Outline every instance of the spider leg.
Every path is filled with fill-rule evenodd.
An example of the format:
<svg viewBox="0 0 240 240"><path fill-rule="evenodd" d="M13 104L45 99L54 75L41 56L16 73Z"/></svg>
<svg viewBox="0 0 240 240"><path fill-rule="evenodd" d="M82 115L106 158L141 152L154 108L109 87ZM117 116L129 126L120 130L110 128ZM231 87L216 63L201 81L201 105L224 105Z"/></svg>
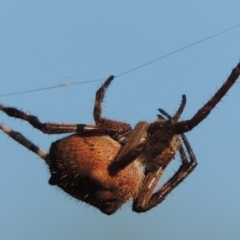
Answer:
<svg viewBox="0 0 240 240"><path fill-rule="evenodd" d="M102 105L105 95L106 89L107 89L114 78L114 76L110 76L102 85L98 90L96 93L95 103L94 108L93 116L94 116L95 123L97 124L101 123L102 119Z"/></svg>
<svg viewBox="0 0 240 240"><path fill-rule="evenodd" d="M160 168L153 171L149 171L147 174L146 179L143 184L138 198L135 199L133 203L133 211L138 212L145 212L156 206L162 202L168 194L186 178L194 169L197 165L197 161L190 145L187 139L184 135L181 135L182 140L186 148L190 161L188 161L187 157L182 145L179 150L182 162L181 166L178 170L157 192L153 193L154 188L164 172L165 168Z"/></svg>
<svg viewBox="0 0 240 240"><path fill-rule="evenodd" d="M227 79L219 89L209 101L189 120L179 122L172 126L174 127L172 128L174 133L179 134L189 131L199 124L202 121L208 116L213 108L219 103L222 98L228 91L233 85L237 80L240 74L240 63L238 63L238 64L232 71L230 75Z"/></svg>
<svg viewBox="0 0 240 240"><path fill-rule="evenodd" d="M29 140L24 137L21 133L14 131L8 127L2 124L0 124L0 129L16 141L28 149L33 152L46 161L48 160L48 153L38 147Z"/></svg>
<svg viewBox="0 0 240 240"><path fill-rule="evenodd" d="M98 90L96 93L96 96L95 101L93 114L95 122L97 126L97 127L105 129L115 129L119 132L116 135L116 131L113 135L110 134L111 137L116 140L120 142L120 143L125 142L125 139L124 134L128 134L127 133L132 131L132 129L130 125L124 122L118 121L113 120L105 118L102 118L102 105L105 95L106 89L107 89L114 78L114 76L110 76L102 85ZM120 132L120 137L119 135Z"/></svg>
<svg viewBox="0 0 240 240"><path fill-rule="evenodd" d="M88 132L104 134L110 135L111 134L118 132L118 129L102 129L96 126L97 125L77 124L63 124L53 123L49 122L45 123L40 122L38 118L36 116L26 113L15 108L9 107L3 106L5 105L0 104L0 110L7 114L8 116L17 118L23 120L27 121L30 124L35 128L47 134L60 134L67 133L84 132Z"/></svg>

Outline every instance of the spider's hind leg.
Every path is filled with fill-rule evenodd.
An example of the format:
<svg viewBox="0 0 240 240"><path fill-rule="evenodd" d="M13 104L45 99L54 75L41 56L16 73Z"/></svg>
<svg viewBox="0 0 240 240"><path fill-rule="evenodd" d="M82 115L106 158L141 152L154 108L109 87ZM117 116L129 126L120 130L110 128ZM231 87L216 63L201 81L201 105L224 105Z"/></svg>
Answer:
<svg viewBox="0 0 240 240"><path fill-rule="evenodd" d="M8 127L2 124L0 124L0 129L8 135L13 139L28 149L36 154L40 157L47 162L48 158L48 153L41 149L30 141L31 140L26 139L21 133L14 131Z"/></svg>
<svg viewBox="0 0 240 240"><path fill-rule="evenodd" d="M201 122L209 115L211 111L221 100L226 94L233 85L236 82L240 75L240 61L237 66L233 69L231 73L227 79L213 96L203 107L199 109L195 115L189 120L182 121L177 123L173 126L173 130L175 134L180 134L191 130L195 127Z"/></svg>

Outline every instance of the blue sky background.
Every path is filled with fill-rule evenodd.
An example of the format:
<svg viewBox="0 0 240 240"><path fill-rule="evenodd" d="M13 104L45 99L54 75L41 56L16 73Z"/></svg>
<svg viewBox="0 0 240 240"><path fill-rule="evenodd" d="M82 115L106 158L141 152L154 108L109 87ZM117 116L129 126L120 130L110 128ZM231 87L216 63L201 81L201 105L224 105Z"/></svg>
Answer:
<svg viewBox="0 0 240 240"><path fill-rule="evenodd" d="M239 100L240 85L236 84L218 106L205 121L187 135L196 154L199 164L196 170L159 206L144 214L136 214L131 211L131 203L127 204L113 216L106 216L94 209L67 196L55 187L48 185L49 174L46 164L35 155L12 140L4 134L0 132L0 219L1 239L35 240L96 239L140 239L157 239L172 240L179 239L210 240L240 239L240 150L239 145L240 123ZM66 1L0 1L0 94L4 94L60 84L106 78L112 74L117 75L187 45L240 23L239 17L240 1L234 1ZM133 127L139 120L154 121L159 107L163 108L172 114L178 108L183 92L187 95L188 103L181 119L188 119L207 101L220 86L240 59L240 27L227 33L115 79L108 92L105 102L104 116L129 122ZM81 85L73 85L68 88L58 88L19 95L1 96L0 102L10 106L14 106L37 115L43 121L71 123L93 123L92 111L95 92L100 85L100 81ZM62 136L46 136L25 122L9 118L1 112L0 121L23 134L44 149L48 150L51 143ZM180 162L178 157L166 173L165 180L176 170Z"/></svg>

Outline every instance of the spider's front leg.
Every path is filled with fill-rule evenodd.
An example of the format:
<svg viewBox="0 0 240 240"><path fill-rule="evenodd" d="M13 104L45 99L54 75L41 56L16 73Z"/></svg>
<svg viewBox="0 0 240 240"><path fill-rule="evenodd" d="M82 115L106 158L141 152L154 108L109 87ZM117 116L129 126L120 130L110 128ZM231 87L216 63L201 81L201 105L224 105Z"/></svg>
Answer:
<svg viewBox="0 0 240 240"><path fill-rule="evenodd" d="M207 117L210 113L213 108L220 102L223 97L233 85L237 80L240 74L240 63L238 63L238 64L232 71L230 75L227 79L219 89L209 101L200 109L198 111L190 120L182 121L175 124L172 128L173 133L178 134L180 134L191 130Z"/></svg>

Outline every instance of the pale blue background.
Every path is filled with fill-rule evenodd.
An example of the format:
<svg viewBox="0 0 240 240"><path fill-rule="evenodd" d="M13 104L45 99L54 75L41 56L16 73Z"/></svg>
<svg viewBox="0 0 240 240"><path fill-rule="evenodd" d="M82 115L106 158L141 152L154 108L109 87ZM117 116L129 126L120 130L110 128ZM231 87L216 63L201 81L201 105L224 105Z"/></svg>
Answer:
<svg viewBox="0 0 240 240"><path fill-rule="evenodd" d="M209 117L188 135L190 141L198 159L199 165L189 178L169 196L165 202L149 212L140 215L132 212L130 202L114 215L106 216L93 208L68 197L58 189L48 185L49 174L45 162L0 132L0 239L34 240L99 239L120 239L209 240L240 239L240 165L239 128L240 116L239 106L240 98L240 85L236 84ZM240 1L218 1L68 1L0 1L0 94L51 86L65 83L107 78L111 74L117 75L130 69L218 32L240 23ZM158 107L162 107L172 114L178 108L183 92L188 96L188 103L181 119L188 119L208 100L223 82L240 59L240 34L221 47L217 47L240 32L239 28L116 79L109 90L105 102L104 115L114 119L126 121L134 126L140 120L155 121ZM37 115L43 121L50 121L72 123L93 123L92 108L96 89L100 86L100 81L82 85L74 85L69 88L62 88L4 97L0 97L0 102L10 106L14 106ZM9 118L1 112L0 121L23 134L44 149L48 150L50 143L61 136L46 136L26 123ZM179 162L179 157L166 174L165 180L177 169ZM179 71L213 49L214 51L180 72Z"/></svg>

